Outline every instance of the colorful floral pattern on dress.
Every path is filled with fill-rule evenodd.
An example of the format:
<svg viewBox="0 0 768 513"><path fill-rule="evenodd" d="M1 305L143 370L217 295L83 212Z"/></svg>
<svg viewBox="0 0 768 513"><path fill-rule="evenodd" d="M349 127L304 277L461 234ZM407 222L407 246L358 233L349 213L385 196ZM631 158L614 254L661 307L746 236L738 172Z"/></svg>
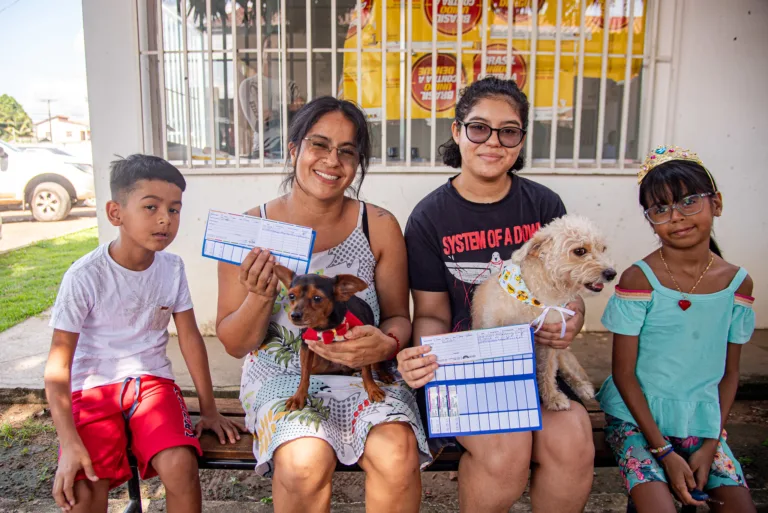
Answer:
<svg viewBox="0 0 768 513"><path fill-rule="evenodd" d="M652 467L653 459L649 457L648 458L640 459L632 455L633 450L635 450L635 446L629 446L625 454L619 461L619 466L626 486L628 483L628 475L632 474L636 480L641 482L652 481L658 481L658 477L655 473L655 469ZM648 479L645 478L648 473ZM652 477L657 479L650 479Z"/></svg>
<svg viewBox="0 0 768 513"><path fill-rule="evenodd" d="M667 482L663 468L649 452L649 444L640 431L639 427L631 423L606 415L606 424L605 428L606 440L617 460L621 476L628 491L638 484L653 482ZM726 443L727 433L723 431L714 457L705 491L724 486L739 486L748 487L740 465ZM665 437L679 455L687 459L702 446L704 440L698 437L692 436L687 438Z"/></svg>

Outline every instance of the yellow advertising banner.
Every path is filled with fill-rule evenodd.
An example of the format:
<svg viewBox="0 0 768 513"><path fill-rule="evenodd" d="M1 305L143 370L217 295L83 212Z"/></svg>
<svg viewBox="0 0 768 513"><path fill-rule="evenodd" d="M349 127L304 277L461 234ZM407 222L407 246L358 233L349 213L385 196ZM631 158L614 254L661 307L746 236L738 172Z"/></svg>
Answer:
<svg viewBox="0 0 768 513"><path fill-rule="evenodd" d="M412 44L412 65L401 78L400 48L405 46L405 34L400 33L401 9L408 9L408 0L362 0L361 10L362 72L359 85L357 73L357 52L345 52L342 95L355 101L361 86L362 105L374 122L382 119L382 53L369 51L382 48L383 10L386 10L387 61L386 65L387 119L400 119L401 80L410 80L412 119L430 118L432 97L435 97L437 117L452 118L457 95L457 66L461 66L462 87L482 76L483 0L411 0L411 11L403 18L411 20ZM511 76L529 97L531 84L535 84L535 114L537 118L550 119L555 99L559 119L572 119L581 25L579 0L562 0L560 35L560 59L557 98L554 99L557 22L557 2L542 0L485 0L489 6L486 15L486 74L506 78L508 63L508 32L512 29ZM629 41L629 9L634 9L631 76L636 77L641 69L645 35L646 0L586 0L584 27L584 78L600 78L603 48L604 12L608 9L608 55L607 78L621 83L625 78L627 45ZM533 16L537 16L537 41L536 78L530 76L531 64L530 48ZM357 49L357 21L355 12L344 49ZM432 50L433 30L437 33L436 82L432 83ZM457 44L459 9L461 13L462 48L461 63L457 62Z"/></svg>

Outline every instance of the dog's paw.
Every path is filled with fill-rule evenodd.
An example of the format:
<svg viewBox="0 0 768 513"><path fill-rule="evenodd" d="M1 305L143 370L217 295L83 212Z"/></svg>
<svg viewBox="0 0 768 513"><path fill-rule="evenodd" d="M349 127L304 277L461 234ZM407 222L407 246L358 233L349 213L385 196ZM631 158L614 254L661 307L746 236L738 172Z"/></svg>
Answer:
<svg viewBox="0 0 768 513"><path fill-rule="evenodd" d="M371 387L366 389L370 402L383 402L386 396L385 392L377 386Z"/></svg>
<svg viewBox="0 0 768 513"><path fill-rule="evenodd" d="M307 396L302 394L296 394L290 398L286 402L286 411L293 411L300 410L304 407L306 402Z"/></svg>
<svg viewBox="0 0 768 513"><path fill-rule="evenodd" d="M556 394L555 394L546 401L544 406L547 410L554 411L561 411L570 410L570 401L566 395L561 392Z"/></svg>
<svg viewBox="0 0 768 513"><path fill-rule="evenodd" d="M393 375L389 372L385 370L381 369L382 370L378 370L378 379L385 384L390 384L394 383L395 380Z"/></svg>
<svg viewBox="0 0 768 513"><path fill-rule="evenodd" d="M595 394L594 387L590 384L584 384L575 388L574 392L581 400L585 401L590 400L595 398Z"/></svg>

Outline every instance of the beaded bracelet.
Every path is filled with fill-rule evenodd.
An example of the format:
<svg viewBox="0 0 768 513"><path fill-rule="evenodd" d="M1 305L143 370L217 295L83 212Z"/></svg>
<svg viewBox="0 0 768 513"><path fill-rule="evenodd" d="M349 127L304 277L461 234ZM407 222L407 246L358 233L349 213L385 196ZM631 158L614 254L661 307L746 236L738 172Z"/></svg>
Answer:
<svg viewBox="0 0 768 513"><path fill-rule="evenodd" d="M395 340L396 344L395 350L394 351L392 355L388 359L389 361L394 360L395 360L400 349L400 342L397 336L390 332L387 335Z"/></svg>
<svg viewBox="0 0 768 513"><path fill-rule="evenodd" d="M666 444L666 445L656 448L651 448L650 447L649 452L654 455L658 455L672 448L672 444Z"/></svg>
<svg viewBox="0 0 768 513"><path fill-rule="evenodd" d="M667 451L659 455L654 455L656 461L660 463L664 458L673 452L675 451L670 447Z"/></svg>

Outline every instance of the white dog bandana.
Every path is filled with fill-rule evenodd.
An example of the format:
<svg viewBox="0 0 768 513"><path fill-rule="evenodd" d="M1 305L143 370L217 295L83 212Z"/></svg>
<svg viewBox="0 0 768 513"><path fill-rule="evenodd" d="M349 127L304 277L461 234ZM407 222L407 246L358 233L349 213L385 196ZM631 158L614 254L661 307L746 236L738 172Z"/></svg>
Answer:
<svg viewBox="0 0 768 513"><path fill-rule="evenodd" d="M571 316L575 315L575 312L562 306L547 306L534 297L523 280L520 267L512 263L507 263L499 276L499 283L504 290L511 296L521 302L528 305L543 309L543 312L535 319L530 324L536 326L535 331L539 331L549 311L553 310L559 313L562 319L561 332L561 338L565 336L566 329L565 325L566 321L566 315Z"/></svg>

